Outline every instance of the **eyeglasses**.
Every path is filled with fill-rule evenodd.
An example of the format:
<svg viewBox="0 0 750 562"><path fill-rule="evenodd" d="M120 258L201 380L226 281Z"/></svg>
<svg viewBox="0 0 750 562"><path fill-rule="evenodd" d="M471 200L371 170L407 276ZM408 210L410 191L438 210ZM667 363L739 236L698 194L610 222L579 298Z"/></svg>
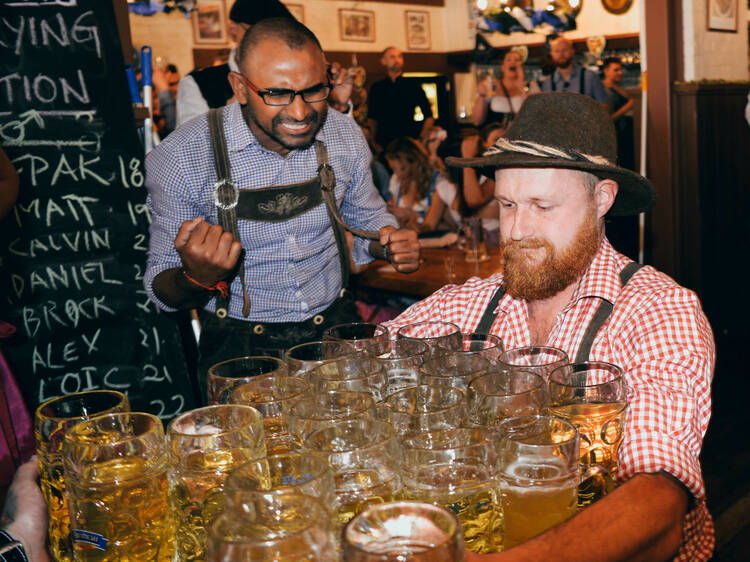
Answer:
<svg viewBox="0 0 750 562"><path fill-rule="evenodd" d="M297 95L301 96L304 102L309 103L314 103L323 101L327 99L332 89L332 83L320 83L303 90L281 89L272 88L263 90L258 89L246 76L238 72L237 73L252 91L262 98L265 104L271 106L283 106L290 105L294 100Z"/></svg>

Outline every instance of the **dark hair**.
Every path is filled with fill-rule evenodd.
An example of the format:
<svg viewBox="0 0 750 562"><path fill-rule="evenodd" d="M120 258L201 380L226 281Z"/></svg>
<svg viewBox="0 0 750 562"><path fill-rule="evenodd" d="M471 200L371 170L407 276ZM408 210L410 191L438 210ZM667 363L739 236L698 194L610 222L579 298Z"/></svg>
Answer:
<svg viewBox="0 0 750 562"><path fill-rule="evenodd" d="M604 59L602 65L601 69L603 70L607 68L609 66L613 64L618 64L622 66L623 65L622 61L619 57L615 56L611 56Z"/></svg>
<svg viewBox="0 0 750 562"><path fill-rule="evenodd" d="M244 61L250 51L258 46L263 40L274 39L281 41L291 49L298 50L311 43L322 53L322 48L316 36L304 25L293 19L277 17L263 20L249 28L245 34L240 44L238 58L240 64Z"/></svg>
<svg viewBox="0 0 750 562"><path fill-rule="evenodd" d="M178 73L178 69L177 69L176 65L170 63L166 66L166 70L171 73L176 74Z"/></svg>
<svg viewBox="0 0 750 562"><path fill-rule="evenodd" d="M429 156L427 152L420 143L409 137L401 137L390 142L386 148L384 156L391 159L404 161L411 166L408 176L409 183L414 182L417 190L418 200L420 200L427 196L432 178L432 168L429 161ZM402 185L401 189L402 195L408 189L409 185Z"/></svg>
<svg viewBox="0 0 750 562"><path fill-rule="evenodd" d="M386 55L389 50L394 49L399 49L395 46L392 45L387 47L381 52L381 58L382 58Z"/></svg>
<svg viewBox="0 0 750 562"><path fill-rule="evenodd" d="M277 17L294 18L285 5L278 0L237 0L233 5L229 13L229 19L235 22L247 24L252 26L264 19Z"/></svg>

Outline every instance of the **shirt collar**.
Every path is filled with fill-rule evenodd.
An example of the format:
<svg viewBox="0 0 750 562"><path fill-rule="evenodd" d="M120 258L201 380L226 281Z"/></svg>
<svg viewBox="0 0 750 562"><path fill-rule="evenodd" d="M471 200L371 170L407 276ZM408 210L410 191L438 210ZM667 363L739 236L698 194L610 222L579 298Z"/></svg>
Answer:
<svg viewBox="0 0 750 562"><path fill-rule="evenodd" d="M618 264L617 254L605 236L591 264L580 280L570 302L572 303L582 298L593 297L603 299L614 303L622 288L619 273L620 268Z"/></svg>

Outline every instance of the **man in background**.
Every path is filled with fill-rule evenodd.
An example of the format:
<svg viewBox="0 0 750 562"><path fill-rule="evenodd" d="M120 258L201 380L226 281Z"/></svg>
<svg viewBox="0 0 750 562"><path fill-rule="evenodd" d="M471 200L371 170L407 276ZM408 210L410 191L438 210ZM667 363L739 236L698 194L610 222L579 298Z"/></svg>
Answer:
<svg viewBox="0 0 750 562"><path fill-rule="evenodd" d="M384 50L381 57L381 64L386 69L387 77L373 84L368 97L368 117L371 121L376 150L381 153L393 139L408 136L418 140L423 139L434 123L431 107L423 90L419 84L407 80L402 76L404 61L403 54L398 48L391 46ZM424 117L421 123L413 121L416 107L419 107Z"/></svg>
<svg viewBox="0 0 750 562"><path fill-rule="evenodd" d="M230 71L238 72L236 57L237 47L233 47L230 52L228 62L220 65L194 70L180 81L177 95L176 126L180 126L194 117L204 114L211 108L221 107L228 104L233 98L234 94L228 78ZM246 31L254 24L264 19L275 17L286 17L294 19L286 7L278 0L237 0L230 9L227 30L229 38L235 45L239 45Z"/></svg>
<svg viewBox="0 0 750 562"><path fill-rule="evenodd" d="M560 36L550 42L550 54L555 66L554 72L542 84L542 91L547 92L577 92L591 97L602 104L608 104L608 96L597 74L582 67L574 60L575 51L572 44L567 38Z"/></svg>

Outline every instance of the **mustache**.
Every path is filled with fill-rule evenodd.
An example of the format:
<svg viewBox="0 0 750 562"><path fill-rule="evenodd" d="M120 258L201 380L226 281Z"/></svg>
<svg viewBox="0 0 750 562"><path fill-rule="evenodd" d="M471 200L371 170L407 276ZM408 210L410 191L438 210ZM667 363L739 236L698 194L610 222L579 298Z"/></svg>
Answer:
<svg viewBox="0 0 750 562"><path fill-rule="evenodd" d="M274 117L272 121L274 125L295 124L302 124L306 125L316 123L319 118L319 113L316 111L311 111L304 119L300 120L290 118L281 114Z"/></svg>
<svg viewBox="0 0 750 562"><path fill-rule="evenodd" d="M510 240L502 243L502 247L503 251L511 251L525 249L535 249L547 247L548 244L543 239L532 238L534 239L530 239L517 241Z"/></svg>

